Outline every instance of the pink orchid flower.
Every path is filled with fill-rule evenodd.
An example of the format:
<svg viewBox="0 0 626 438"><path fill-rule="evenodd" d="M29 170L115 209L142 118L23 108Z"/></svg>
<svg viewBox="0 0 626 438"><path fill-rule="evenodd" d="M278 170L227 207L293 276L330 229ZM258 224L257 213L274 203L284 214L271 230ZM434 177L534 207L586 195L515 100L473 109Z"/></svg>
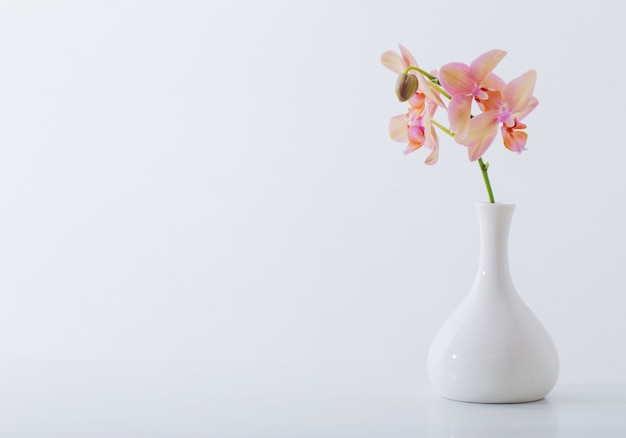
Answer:
<svg viewBox="0 0 626 438"><path fill-rule="evenodd" d="M469 65L457 62L447 64L441 67L439 78L443 87L452 97L448 109L448 115L451 129L458 134L464 135L469 127L473 99L486 100L489 96L487 92L502 87L505 83L492 72L507 52L500 50L492 50L481 55Z"/></svg>
<svg viewBox="0 0 626 438"><path fill-rule="evenodd" d="M404 46L399 45L400 50L399 54L393 51L387 51L381 55L381 63L386 67L399 74L405 73L406 69L409 67L418 67L416 60L410 52ZM408 73L416 75L418 82L418 90L422 93L429 99L435 102L440 106L444 108L446 107L440 96L438 91L434 88L432 82L415 70L412 70Z"/></svg>
<svg viewBox="0 0 626 438"><path fill-rule="evenodd" d="M431 120L438 106L435 102L427 98L424 93L417 92L409 101L409 108L407 113L396 116L391 119L389 127L390 131L390 137L394 140L399 142L408 143L405 154L409 154L425 145L431 152L424 162L429 165L435 164L438 158L439 142L434 126L431 124Z"/></svg>
<svg viewBox="0 0 626 438"><path fill-rule="evenodd" d="M538 100L532 95L536 80L536 73L533 69L506 84L503 88L493 91L487 91L488 98L480 101L479 105L484 112L470 119L469 127L464 135L457 135L456 141L468 147L469 160L474 161L481 157L495 139L500 124L505 147L510 150L521 153L525 148L527 134L522 131L527 126L521 122L538 104Z"/></svg>

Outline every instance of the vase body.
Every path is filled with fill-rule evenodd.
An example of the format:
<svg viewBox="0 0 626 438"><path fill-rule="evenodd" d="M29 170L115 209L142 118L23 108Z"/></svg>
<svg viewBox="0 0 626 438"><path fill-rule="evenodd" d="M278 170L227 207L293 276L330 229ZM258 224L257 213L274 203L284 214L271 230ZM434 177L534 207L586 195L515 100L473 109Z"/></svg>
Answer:
<svg viewBox="0 0 626 438"><path fill-rule="evenodd" d="M433 340L428 355L428 369L429 379L439 394L446 398L460 401L484 403L516 403L540 400L550 392L558 379L559 363L557 351L547 331L517 293L511 278L508 261L508 241L509 229L515 205L478 203L476 207L479 219L480 239L480 255L478 271L470 292L441 328Z"/></svg>

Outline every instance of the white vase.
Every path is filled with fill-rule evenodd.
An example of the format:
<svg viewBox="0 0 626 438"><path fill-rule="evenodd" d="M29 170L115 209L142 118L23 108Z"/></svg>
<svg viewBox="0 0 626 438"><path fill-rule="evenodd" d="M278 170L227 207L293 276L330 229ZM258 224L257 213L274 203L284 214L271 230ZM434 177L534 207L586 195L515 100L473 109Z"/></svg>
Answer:
<svg viewBox="0 0 626 438"><path fill-rule="evenodd" d="M558 378L559 362L557 351L547 331L519 296L512 282L508 261L508 240L509 228L515 204L502 204L476 203L480 228L480 257L478 271L473 285L468 295L445 323L434 339L428 354L428 369L429 379L439 394L446 398L460 401L484 403L514 403L534 401L544 398L554 386Z"/></svg>

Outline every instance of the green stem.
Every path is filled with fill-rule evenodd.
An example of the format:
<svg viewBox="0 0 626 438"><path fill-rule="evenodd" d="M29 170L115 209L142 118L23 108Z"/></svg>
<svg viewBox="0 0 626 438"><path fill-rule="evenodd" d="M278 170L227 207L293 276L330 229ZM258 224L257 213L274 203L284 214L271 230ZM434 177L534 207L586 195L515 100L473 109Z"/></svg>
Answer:
<svg viewBox="0 0 626 438"><path fill-rule="evenodd" d="M412 70L418 71L420 73L426 77L430 80L437 80L438 82L438 78L437 77L432 75L419 67L410 66L405 70L405 74Z"/></svg>
<svg viewBox="0 0 626 438"><path fill-rule="evenodd" d="M450 100L451 99L452 99L451 95L446 92L439 84L435 82L431 82L431 86L436 89L443 95Z"/></svg>
<svg viewBox="0 0 626 438"><path fill-rule="evenodd" d="M489 164L483 162L482 157L478 159L478 163L480 167L486 187L488 194L490 202L491 203L495 203L495 202L488 174L488 170Z"/></svg>
<svg viewBox="0 0 626 438"><path fill-rule="evenodd" d="M430 123L434 125L441 130L450 136L454 138L455 134L447 128L442 125L436 121L435 120L431 120Z"/></svg>

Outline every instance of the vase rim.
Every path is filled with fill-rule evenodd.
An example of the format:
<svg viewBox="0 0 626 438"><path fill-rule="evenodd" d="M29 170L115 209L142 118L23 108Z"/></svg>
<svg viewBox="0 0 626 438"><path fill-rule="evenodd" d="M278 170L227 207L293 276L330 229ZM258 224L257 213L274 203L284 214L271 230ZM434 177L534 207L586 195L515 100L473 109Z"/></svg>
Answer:
<svg viewBox="0 0 626 438"><path fill-rule="evenodd" d="M490 205L497 206L513 206L517 205L513 202L496 202L494 203L482 201L479 201L475 202L475 205L486 206Z"/></svg>

